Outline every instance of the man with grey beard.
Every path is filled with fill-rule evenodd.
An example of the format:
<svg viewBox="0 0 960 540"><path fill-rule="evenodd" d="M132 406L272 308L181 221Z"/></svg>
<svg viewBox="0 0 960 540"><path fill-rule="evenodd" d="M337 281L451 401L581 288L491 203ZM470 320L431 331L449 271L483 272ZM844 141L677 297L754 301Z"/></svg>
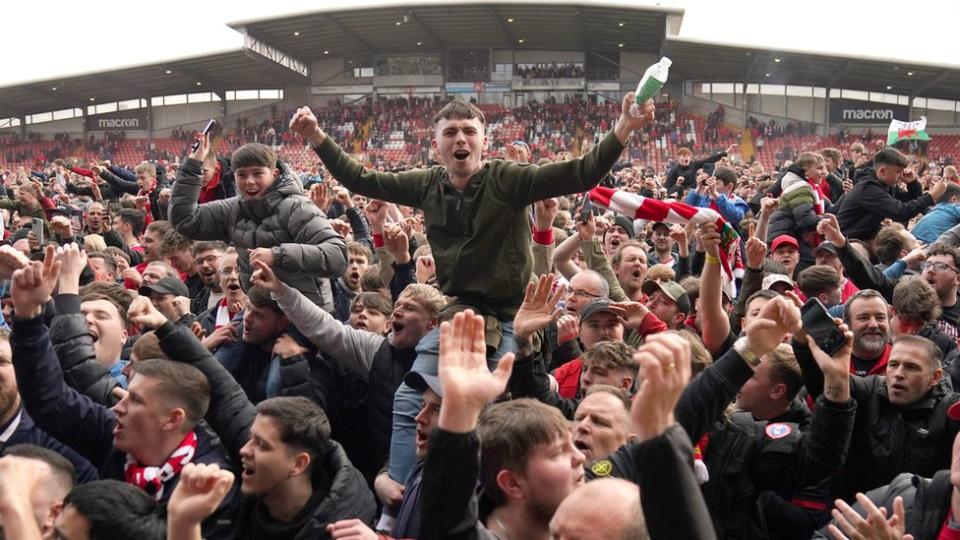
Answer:
<svg viewBox="0 0 960 540"><path fill-rule="evenodd" d="M854 335L851 368L851 373L859 376L876 375L884 375L891 349L890 312L888 304L880 293L869 288L858 292L849 298L844 307L844 321L850 328Z"/></svg>

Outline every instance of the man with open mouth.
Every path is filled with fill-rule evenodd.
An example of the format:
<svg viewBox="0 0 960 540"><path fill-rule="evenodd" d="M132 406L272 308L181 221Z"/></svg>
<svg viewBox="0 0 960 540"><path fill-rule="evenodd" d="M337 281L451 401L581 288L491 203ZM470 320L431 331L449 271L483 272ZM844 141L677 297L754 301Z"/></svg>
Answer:
<svg viewBox="0 0 960 540"><path fill-rule="evenodd" d="M532 273L532 238L528 212L529 205L547 198L586 191L598 185L622 154L631 134L654 120L654 101L645 101L636 117L631 111L635 95L629 92L623 99L621 113L612 131L584 157L540 166L524 165L505 160L482 160L487 144L484 113L470 102L452 100L435 115L433 149L441 166L399 173L384 173L368 170L345 153L319 125L315 115L307 106L296 110L289 128L309 142L336 180L354 193L424 210L425 228L436 265L437 282L444 295L457 298L447 309L451 313L471 307L489 317L487 338L492 365L512 348L512 320ZM401 387L396 399L390 473L394 479L407 477L415 459L411 451L420 396L409 387ZM435 374L438 350L438 332L429 333L413 369Z"/></svg>

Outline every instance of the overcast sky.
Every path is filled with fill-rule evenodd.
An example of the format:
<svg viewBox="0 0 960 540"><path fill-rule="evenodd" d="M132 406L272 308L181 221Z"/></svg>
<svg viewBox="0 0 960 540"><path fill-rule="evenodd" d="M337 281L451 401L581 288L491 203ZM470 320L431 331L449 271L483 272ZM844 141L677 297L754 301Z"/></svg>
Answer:
<svg viewBox="0 0 960 540"><path fill-rule="evenodd" d="M89 0L83 3L46 0L5 0L3 8L4 24L0 34L5 52L0 57L0 86L68 75L239 48L243 42L239 34L226 26L227 22L321 9L325 6L385 4L379 0L273 0L165 0L152 3L126 0ZM764 0L634 0L629 2L609 0L597 3L679 7L685 10L680 36L710 41L864 56L928 63L960 66L956 53L957 25L960 21L960 0L915 0L909 3L890 0L806 0L801 3ZM157 7L148 11L143 8L151 3Z"/></svg>

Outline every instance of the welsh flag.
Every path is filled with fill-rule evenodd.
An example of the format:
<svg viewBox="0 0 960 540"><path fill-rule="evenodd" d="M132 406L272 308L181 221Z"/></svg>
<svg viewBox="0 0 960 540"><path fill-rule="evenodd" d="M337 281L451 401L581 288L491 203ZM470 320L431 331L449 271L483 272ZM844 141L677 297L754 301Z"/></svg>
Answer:
<svg viewBox="0 0 960 540"><path fill-rule="evenodd" d="M731 246L739 244L739 234L715 209L694 207L680 202L667 202L652 198L648 198L629 192L598 186L589 192L589 200L594 204L634 219L643 219L651 221L659 221L686 226L689 222L697 226L713 222L721 234L721 248L719 256L722 270L721 274L723 289L731 299L736 297L736 289L731 262Z"/></svg>
<svg viewBox="0 0 960 540"><path fill-rule="evenodd" d="M927 118L922 116L920 120L911 122L904 122L894 119L889 126L887 144L892 145L905 140L916 140L927 141L931 139L925 130L927 122Z"/></svg>

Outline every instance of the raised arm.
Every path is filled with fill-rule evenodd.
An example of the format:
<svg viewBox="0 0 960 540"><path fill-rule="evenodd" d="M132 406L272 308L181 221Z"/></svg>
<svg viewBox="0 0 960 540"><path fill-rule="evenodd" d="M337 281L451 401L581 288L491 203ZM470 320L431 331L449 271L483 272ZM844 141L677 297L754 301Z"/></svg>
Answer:
<svg viewBox="0 0 960 540"><path fill-rule="evenodd" d="M719 354L730 333L730 324L729 319L722 306L722 285L720 260L721 236L714 223L708 223L701 228L701 240L705 246L706 262L701 275L700 305L702 312L701 320L702 326L702 336L704 344L711 354L715 355Z"/></svg>
<svg viewBox="0 0 960 540"><path fill-rule="evenodd" d="M827 214L821 221L818 230L826 239L830 241L838 248L840 260L846 274L860 289L874 289L881 293L887 301L891 303L893 292L898 280L887 278L885 274L867 261L861 258L859 254L851 248L840 230L839 224L835 215Z"/></svg>
<svg viewBox="0 0 960 540"><path fill-rule="evenodd" d="M372 366L374 355L382 344L384 338L370 332L357 330L345 325L305 297L302 293L280 281L268 266L259 261L254 263L256 269L251 277L252 284L266 288L295 327L322 352L334 361L342 363L352 371L365 377Z"/></svg>
<svg viewBox="0 0 960 540"><path fill-rule="evenodd" d="M484 318L469 310L456 314L452 321L442 323L440 331L440 347L438 372L444 394L437 426L431 437L431 448L424 466L421 493L421 540L446 539L473 539L479 537L476 486L479 470L479 442L476 432L480 412L486 405L504 392L513 364L513 354L509 353L502 357L495 371L491 373L487 367L484 337Z"/></svg>
<svg viewBox="0 0 960 540"><path fill-rule="evenodd" d="M209 152L209 136L203 138L196 151L192 152L178 168L169 206L169 219L178 232L189 238L197 240L218 240L227 241L231 239L230 228L232 224L229 217L236 201L232 199L213 201L202 205L198 203L202 182L202 161Z"/></svg>
<svg viewBox="0 0 960 540"><path fill-rule="evenodd" d="M177 326L158 311L146 297L137 297L130 306L129 315L130 321L155 331L161 349L172 360L188 363L196 367L207 376L211 391L211 397L206 419L215 433L217 433L232 456L237 459L240 450L249 438L249 430L256 415L255 407L249 400L241 386L235 381L231 375L200 342L188 328Z"/></svg>
<svg viewBox="0 0 960 540"><path fill-rule="evenodd" d="M11 339L14 366L18 385L25 408L42 429L77 451L92 463L102 464L111 450L116 419L109 409L92 401L66 385L42 317L43 308L56 284L60 266L54 255L53 247L48 245L43 263L35 261L25 268L16 271L13 276L12 296L16 312Z"/></svg>
<svg viewBox="0 0 960 540"><path fill-rule="evenodd" d="M552 258L554 267L565 279L570 280L580 269L571 261L574 254L581 246L582 240L579 234L572 234L558 246L554 250Z"/></svg>

